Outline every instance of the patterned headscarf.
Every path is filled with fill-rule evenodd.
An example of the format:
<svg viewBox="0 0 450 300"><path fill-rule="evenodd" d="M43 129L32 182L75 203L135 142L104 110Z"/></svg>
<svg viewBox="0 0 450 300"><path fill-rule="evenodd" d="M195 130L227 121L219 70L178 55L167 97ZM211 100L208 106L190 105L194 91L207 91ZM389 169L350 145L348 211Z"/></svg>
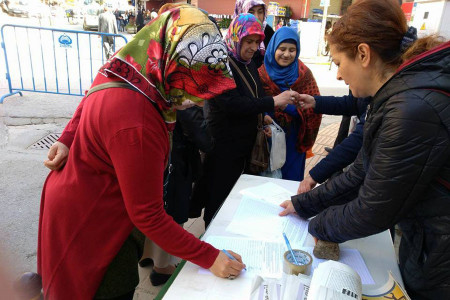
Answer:
<svg viewBox="0 0 450 300"><path fill-rule="evenodd" d="M213 98L228 90L235 88L235 84L229 70L227 50L216 27L203 12L190 5L181 5L166 11L153 20L137 33L133 40L128 43L109 61L99 71L108 76L112 74L119 77L136 88L159 107L169 130L173 130L176 118L176 113L173 109L172 105L179 105L185 100L191 100L197 102Z"/></svg>
<svg viewBox="0 0 450 300"><path fill-rule="evenodd" d="M267 15L267 7L264 1L262 0L237 0L235 5L234 16L233 14L233 19L238 15L244 13L248 13L251 8L255 6L262 5L264 9L264 20L262 24L263 31L263 33L267 25L266 19ZM260 50L262 53L263 56L265 51L265 46L263 40L260 46Z"/></svg>
<svg viewBox="0 0 450 300"><path fill-rule="evenodd" d="M268 74L272 81L277 84L281 91L287 90L297 80L299 76L299 72L298 68L299 64L298 59L300 48L300 43L299 38L295 30L289 27L282 27L276 31L268 45L264 59L264 64ZM295 44L297 49L296 54L296 59L289 66L283 67L278 64L275 59L275 53L281 43L285 42L290 41L295 42Z"/></svg>
<svg viewBox="0 0 450 300"><path fill-rule="evenodd" d="M249 64L252 60L246 61L242 60L241 55L240 57L241 43L243 38L250 35L255 34L259 35L261 38L261 40L264 40L264 33L260 22L254 15L247 13L245 14L241 14L234 18L231 23L228 30L227 34L225 38L225 42L228 49L229 54L239 61L245 64Z"/></svg>

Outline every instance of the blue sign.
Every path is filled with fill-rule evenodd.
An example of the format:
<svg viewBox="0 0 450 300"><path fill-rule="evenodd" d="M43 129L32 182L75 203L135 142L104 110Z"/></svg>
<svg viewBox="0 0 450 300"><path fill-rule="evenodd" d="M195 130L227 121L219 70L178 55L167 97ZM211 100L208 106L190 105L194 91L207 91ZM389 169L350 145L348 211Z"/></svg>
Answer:
<svg viewBox="0 0 450 300"><path fill-rule="evenodd" d="M60 42L60 47L69 48L73 47L72 46L72 40L67 34L63 34L58 38L59 44Z"/></svg>

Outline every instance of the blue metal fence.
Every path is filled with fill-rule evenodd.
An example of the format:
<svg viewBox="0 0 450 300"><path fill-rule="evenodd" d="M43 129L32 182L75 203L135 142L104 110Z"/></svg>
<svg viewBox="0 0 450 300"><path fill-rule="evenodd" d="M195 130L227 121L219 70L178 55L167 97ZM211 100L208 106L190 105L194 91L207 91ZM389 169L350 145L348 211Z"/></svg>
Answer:
<svg viewBox="0 0 450 300"><path fill-rule="evenodd" d="M4 53L6 68L6 78L8 82L9 92L0 98L0 104L8 96L16 94L22 95L22 91L70 95L84 95L84 91L89 88L99 68L105 63L106 59L102 43L105 37L113 36L113 51L120 48L127 43L127 39L122 35L94 32L80 31L28 26L6 24L1 27L1 43Z"/></svg>

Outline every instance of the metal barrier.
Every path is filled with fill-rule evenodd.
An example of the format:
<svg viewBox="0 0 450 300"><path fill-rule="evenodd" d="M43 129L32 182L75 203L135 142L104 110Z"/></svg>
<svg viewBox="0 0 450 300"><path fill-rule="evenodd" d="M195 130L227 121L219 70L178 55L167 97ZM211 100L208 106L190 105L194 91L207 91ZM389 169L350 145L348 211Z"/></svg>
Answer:
<svg viewBox="0 0 450 300"><path fill-rule="evenodd" d="M0 104L8 96L16 94L22 95L21 91L71 95L84 95L84 91L89 88L99 68L105 63L106 59L102 41L108 37L113 37L113 51L120 48L128 42L123 35L49 28L6 24L1 27L2 46L4 53L6 65L6 78L8 82L9 92L0 98Z"/></svg>

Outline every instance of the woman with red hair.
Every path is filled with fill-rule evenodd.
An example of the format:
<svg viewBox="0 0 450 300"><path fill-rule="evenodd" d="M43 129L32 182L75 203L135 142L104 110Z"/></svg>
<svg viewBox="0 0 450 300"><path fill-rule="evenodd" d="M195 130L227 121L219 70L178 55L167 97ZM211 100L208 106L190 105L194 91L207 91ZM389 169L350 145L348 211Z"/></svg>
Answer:
<svg viewBox="0 0 450 300"><path fill-rule="evenodd" d="M400 268L406 288L412 299L448 299L450 294L450 66L450 43L432 36L416 40L415 28L408 28L405 17L396 0L359 0L350 6L345 15L337 22L328 38L332 58L338 69L337 78L347 83L356 97L372 97L367 113L362 148L353 166L346 172L309 192L292 197L292 201L287 201L281 204L285 209L280 215L296 212L302 218L316 217L309 222L309 232L318 239L339 243L379 233L397 224L403 232L399 254Z"/></svg>

